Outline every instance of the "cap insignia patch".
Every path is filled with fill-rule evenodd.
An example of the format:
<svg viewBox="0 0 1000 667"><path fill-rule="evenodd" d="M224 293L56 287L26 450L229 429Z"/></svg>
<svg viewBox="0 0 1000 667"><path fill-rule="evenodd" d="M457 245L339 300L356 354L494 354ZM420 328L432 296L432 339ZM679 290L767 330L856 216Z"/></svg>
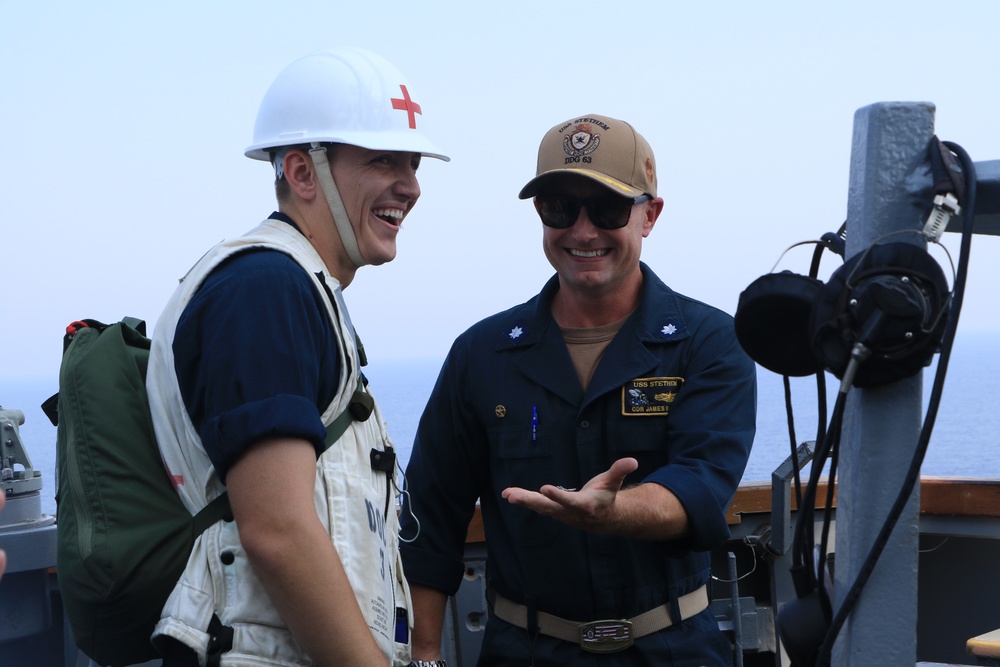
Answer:
<svg viewBox="0 0 1000 667"><path fill-rule="evenodd" d="M581 123L573 128L572 132L564 137L563 144L564 150L568 156L565 161L566 163L577 162L590 162L591 158L587 157L596 150L600 143L600 134L593 133L593 126L588 123Z"/></svg>

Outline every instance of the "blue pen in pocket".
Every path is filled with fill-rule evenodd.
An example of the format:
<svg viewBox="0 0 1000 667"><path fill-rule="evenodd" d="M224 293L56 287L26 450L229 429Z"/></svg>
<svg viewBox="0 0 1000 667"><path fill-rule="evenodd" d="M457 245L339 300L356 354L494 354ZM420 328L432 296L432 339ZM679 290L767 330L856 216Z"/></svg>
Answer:
<svg viewBox="0 0 1000 667"><path fill-rule="evenodd" d="M532 445L534 446L537 442L537 438L538 416L537 407L533 405L532 412L531 424L532 434Z"/></svg>

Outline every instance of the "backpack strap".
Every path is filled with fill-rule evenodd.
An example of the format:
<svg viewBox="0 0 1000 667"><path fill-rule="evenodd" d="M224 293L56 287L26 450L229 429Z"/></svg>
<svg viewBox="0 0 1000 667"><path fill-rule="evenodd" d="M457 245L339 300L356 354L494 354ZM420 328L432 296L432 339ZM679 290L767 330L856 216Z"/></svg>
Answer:
<svg viewBox="0 0 1000 667"><path fill-rule="evenodd" d="M193 523L194 535L197 536L204 532L207 528L228 515L232 514L231 506L229 501L228 492L225 492L214 499L205 507L194 516Z"/></svg>
<svg viewBox="0 0 1000 667"><path fill-rule="evenodd" d="M358 398L359 394L371 401L370 395L363 391L363 382L359 379L358 386L349 405L327 428L324 451L330 447L343 435L354 420L363 421L370 415L372 408L368 407L368 414L359 419L359 411L358 404L365 404L364 400ZM199 535L210 526L232 513L231 505L229 501L228 492L225 492L215 498L205 507L196 514L193 520L194 536Z"/></svg>
<svg viewBox="0 0 1000 667"><path fill-rule="evenodd" d="M213 613L208 630L210 639L207 649L207 657L206 667L220 667L223 654L231 650L233 646L234 636L234 630L232 627L223 625L218 615Z"/></svg>
<svg viewBox="0 0 1000 667"><path fill-rule="evenodd" d="M353 421L365 422L371 414L374 404L370 394L364 391L363 377L359 377L357 386L347 407L327 428L324 451L333 445L342 436Z"/></svg>

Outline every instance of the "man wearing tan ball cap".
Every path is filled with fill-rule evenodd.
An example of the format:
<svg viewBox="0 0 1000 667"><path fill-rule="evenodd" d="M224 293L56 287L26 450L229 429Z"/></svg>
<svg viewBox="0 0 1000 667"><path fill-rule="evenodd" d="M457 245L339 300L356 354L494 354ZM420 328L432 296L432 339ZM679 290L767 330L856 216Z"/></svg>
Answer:
<svg viewBox="0 0 1000 667"><path fill-rule="evenodd" d="M724 514L744 471L755 430L755 367L736 342L730 315L671 290L640 260L641 248L665 206L658 194L655 155L646 141L628 122L590 113L557 124L542 137L536 174L520 191L520 199L531 198L543 225L543 251L556 272L535 298L475 324L454 342L420 422L407 471L410 495L404 501L401 551L415 601L414 660L438 661L446 598L457 591L464 571L462 556L466 530L478 499L486 532L489 612L479 665L732 665L732 649L708 608L709 552L730 536Z"/></svg>

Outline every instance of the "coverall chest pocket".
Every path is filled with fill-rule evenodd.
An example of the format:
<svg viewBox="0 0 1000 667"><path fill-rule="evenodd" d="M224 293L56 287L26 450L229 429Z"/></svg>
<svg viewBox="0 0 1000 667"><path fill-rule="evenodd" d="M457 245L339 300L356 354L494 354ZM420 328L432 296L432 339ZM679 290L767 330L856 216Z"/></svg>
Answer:
<svg viewBox="0 0 1000 667"><path fill-rule="evenodd" d="M644 416L640 417L619 417L608 424L608 450L612 460L630 456L636 458L643 469L657 468L670 462L669 445L670 441L667 417L659 416Z"/></svg>
<svg viewBox="0 0 1000 667"><path fill-rule="evenodd" d="M535 492L544 484L558 484L558 473L555 469L551 442L546 442L543 430L526 427L495 428L489 432L491 451L492 482L497 496L507 487L519 487ZM511 538L524 547L551 543L557 533L556 522L529 509L512 505L501 499L500 508L510 528Z"/></svg>

